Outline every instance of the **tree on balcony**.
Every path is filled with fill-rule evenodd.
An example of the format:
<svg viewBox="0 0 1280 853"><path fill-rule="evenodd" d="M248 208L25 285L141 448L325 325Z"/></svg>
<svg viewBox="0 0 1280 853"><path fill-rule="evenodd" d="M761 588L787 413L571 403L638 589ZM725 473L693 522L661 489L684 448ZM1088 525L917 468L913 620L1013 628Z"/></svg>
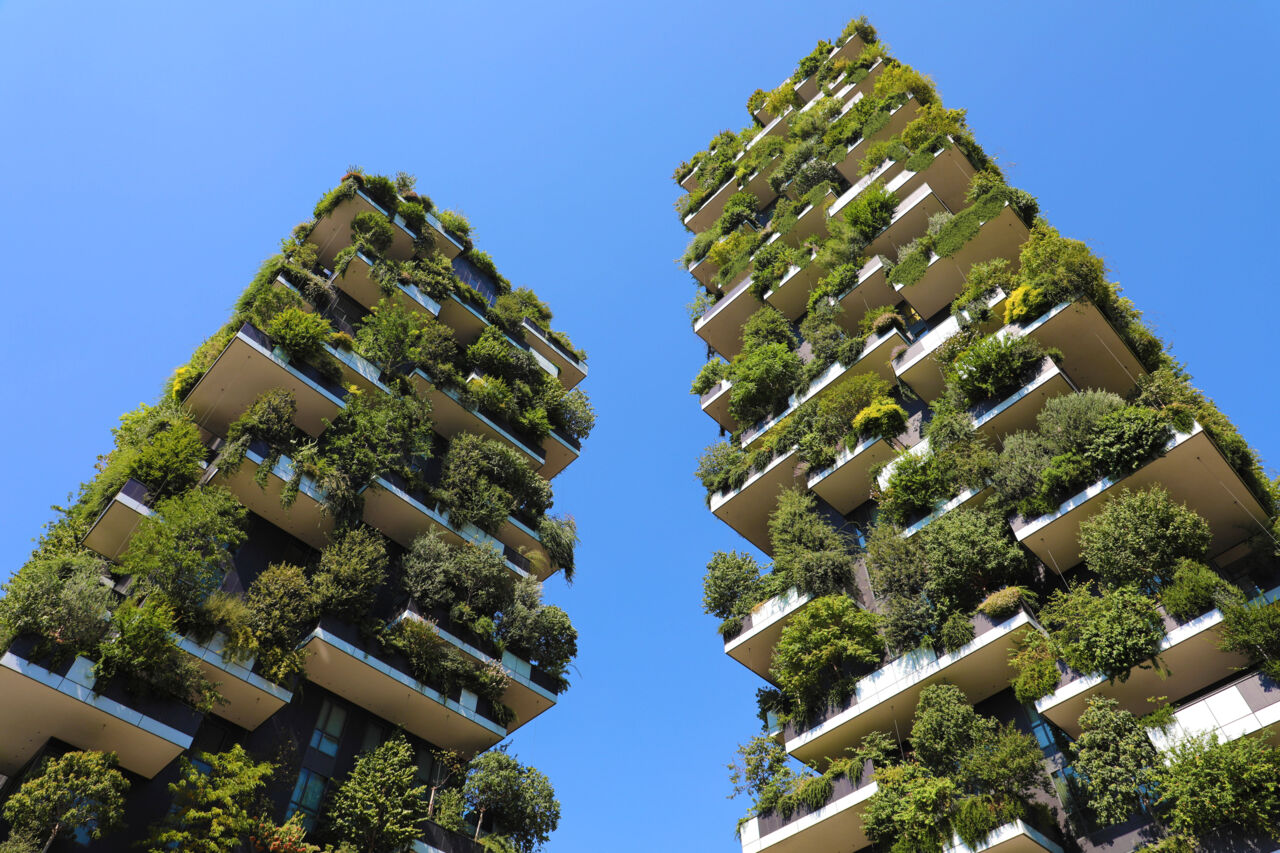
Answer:
<svg viewBox="0 0 1280 853"><path fill-rule="evenodd" d="M26 838L32 842L32 850L46 849L55 839L72 837L78 830L86 832L91 839L97 840L123 825L125 796L130 784L116 767L116 754L91 751L76 751L51 759L44 759L35 774L10 796L3 809L4 818L9 822L13 839Z"/></svg>

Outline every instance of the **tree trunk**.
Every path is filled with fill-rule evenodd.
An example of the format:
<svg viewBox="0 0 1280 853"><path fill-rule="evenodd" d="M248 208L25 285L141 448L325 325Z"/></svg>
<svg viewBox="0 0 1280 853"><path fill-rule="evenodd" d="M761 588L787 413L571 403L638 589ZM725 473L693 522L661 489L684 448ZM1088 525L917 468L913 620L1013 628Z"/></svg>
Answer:
<svg viewBox="0 0 1280 853"><path fill-rule="evenodd" d="M476 826L476 832L473 840L478 840L480 836L480 830L485 810L483 808L478 811Z"/></svg>
<svg viewBox="0 0 1280 853"><path fill-rule="evenodd" d="M60 832L61 827L61 823L59 820L54 826L51 832L42 848L42 853L46 853Z"/></svg>

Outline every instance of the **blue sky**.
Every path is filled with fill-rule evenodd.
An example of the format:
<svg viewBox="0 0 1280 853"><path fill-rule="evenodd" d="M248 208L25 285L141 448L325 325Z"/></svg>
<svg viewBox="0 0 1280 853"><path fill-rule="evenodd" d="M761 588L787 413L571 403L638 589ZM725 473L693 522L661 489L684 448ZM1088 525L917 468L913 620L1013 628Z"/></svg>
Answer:
<svg viewBox="0 0 1280 853"><path fill-rule="evenodd" d="M722 654L713 619L700 614L700 577L710 551L746 545L706 511L691 469L716 430L686 391L704 353L686 318L690 279L673 264L688 239L672 210L671 170L723 128L741 128L750 91L775 86L816 42L866 12L897 56L933 76L948 107L965 107L976 136L1064 233L1090 241L1174 352L1274 467L1280 464L1272 323L1280 313L1274 238L1275 42L1280 32L1280 5L1122 4L653 2L641 3L367 3L187 4L0 2L0 162L7 163L0 239L6 303L0 347L7 369L7 414L1 419L0 580L21 564L41 526L110 445L108 431L121 413L156 396L162 381L220 322L261 261L352 163L379 172L410 171L438 204L463 210L509 279L536 289L591 360L588 383L600 420L581 460L556 482L557 508L575 514L583 537L576 586L549 583L549 597L569 610L581 632L580 671L558 707L517 733L514 751L552 776L564 808L556 853L677 849L732 853L742 802L730 802L724 765L754 729L754 676Z"/></svg>

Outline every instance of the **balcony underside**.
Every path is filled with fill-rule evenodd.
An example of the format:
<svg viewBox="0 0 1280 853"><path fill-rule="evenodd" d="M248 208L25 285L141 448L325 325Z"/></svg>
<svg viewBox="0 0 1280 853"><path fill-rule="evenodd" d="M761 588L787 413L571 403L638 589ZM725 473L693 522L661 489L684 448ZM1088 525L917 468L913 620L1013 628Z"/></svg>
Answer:
<svg viewBox="0 0 1280 853"><path fill-rule="evenodd" d="M799 761L823 763L845 755L846 748L854 746L869 732L879 730L891 732L908 728L921 692L927 686L945 681L960 688L971 703L977 703L1008 687L1013 673L1008 657L1026 632L1035 629L1028 614L1020 613L981 634L958 651L934 657L922 650L913 653L919 660L906 656L860 681L854 703L817 726L789 737L785 745L788 752Z"/></svg>
<svg viewBox="0 0 1280 853"><path fill-rule="evenodd" d="M853 451L842 449L833 467L811 474L808 483L808 488L840 512L846 514L870 499L873 482L871 469L892 459L895 451L884 439L876 439L859 444Z"/></svg>
<svg viewBox="0 0 1280 853"><path fill-rule="evenodd" d="M921 278L908 285L894 285L896 292L911 305L921 317L931 317L948 306L963 291L970 268L976 263L1002 258L1010 261L1010 271L1017 272L1020 248L1029 235L1029 230L1012 208L1006 205L994 218L982 224L978 232L955 253L946 257L933 256Z"/></svg>
<svg viewBox="0 0 1280 853"><path fill-rule="evenodd" d="M187 637L178 638L179 647L195 659L203 674L214 683L225 701L214 708L212 713L251 732L292 700L291 692L266 680L247 666L224 661L221 654L222 638L214 643L202 645Z"/></svg>
<svg viewBox="0 0 1280 853"><path fill-rule="evenodd" d="M142 519L151 515L153 511L144 504L122 493L118 493L112 499L106 508L95 521L85 538L83 544L109 560L116 561L125 551L134 532Z"/></svg>
<svg viewBox="0 0 1280 853"><path fill-rule="evenodd" d="M700 405L703 411L717 423L723 430L730 431L736 429L736 421L729 415L729 406L732 384L726 380L722 380L707 393L700 398Z"/></svg>
<svg viewBox="0 0 1280 853"><path fill-rule="evenodd" d="M725 653L762 678L768 679L773 651L783 630L793 617L810 602L809 596L793 590L787 595L774 598L757 606L751 615L751 623L737 636L725 642L724 647Z"/></svg>
<svg viewBox="0 0 1280 853"><path fill-rule="evenodd" d="M747 276L705 314L694 326L695 333L712 348L727 359L733 359L742 349L741 335L742 327L751 316L762 307L762 302L749 290L751 279Z"/></svg>
<svg viewBox="0 0 1280 853"><path fill-rule="evenodd" d="M856 184L861 177L857 174L860 163L870 148L871 144L881 139L888 139L900 133L904 127L916 117L920 108L919 102L913 97L892 112L886 125L870 137L857 140L848 150L844 159L837 165L837 169L850 184Z"/></svg>
<svg viewBox="0 0 1280 853"><path fill-rule="evenodd" d="M948 211L947 207L927 183L922 183L910 194L899 196L901 200L889 224L884 231L874 238L864 252L867 257L883 254L895 260L898 255L898 250L926 232L930 217L938 213Z"/></svg>
<svg viewBox="0 0 1280 853"><path fill-rule="evenodd" d="M505 736L505 730L374 657L327 631L317 628L302 646L308 652L307 677L311 681L419 737L437 746L470 755L493 746Z"/></svg>
<svg viewBox="0 0 1280 853"><path fill-rule="evenodd" d="M409 377L417 395L430 401L433 429L441 435L450 438L465 433L473 433L506 445L519 453L536 469L542 467L545 461L541 452L515 436L481 413L464 406L455 392L436 386L429 376L419 369Z"/></svg>
<svg viewBox="0 0 1280 853"><path fill-rule="evenodd" d="M333 421L344 406L334 391L323 388L313 379L301 373L284 359L250 338L242 331L236 335L186 397L184 404L192 413L200 427L219 435L226 435L228 426L249 408L264 391L280 388L292 393L298 406L293 423L309 435L317 436L323 431L326 421Z"/></svg>
<svg viewBox="0 0 1280 853"><path fill-rule="evenodd" d="M1203 429L1197 423L1192 433L1176 437L1174 446L1136 472L1115 482L1107 480L1096 483L1064 502L1055 512L1033 519L1015 519L1013 525L1016 538L1048 565L1060 572L1070 568L1080 561L1079 530L1082 523L1096 514L1125 488L1135 491L1158 485L1164 488L1175 502L1184 503L1207 520L1214 536L1209 551L1211 556L1219 554L1253 534L1265 530L1267 517L1257 500L1226 461Z"/></svg>
<svg viewBox="0 0 1280 853"><path fill-rule="evenodd" d="M798 453L793 449L773 460L764 471L751 475L742 488L728 494L718 493L711 497L711 509L714 514L758 548L767 553L772 551L767 531L768 516L775 510L779 493L797 483Z"/></svg>
<svg viewBox="0 0 1280 853"><path fill-rule="evenodd" d="M351 224L355 217L363 213L388 214L360 191L355 196L340 203L327 215L317 221L307 240L318 247L318 259L325 267L332 268L336 254L352 243ZM404 225L393 221L393 242L386 252L387 257L402 261L410 258L414 250L414 236ZM458 249L447 239L435 241L448 257L456 256ZM453 249L452 255L447 249Z"/></svg>
<svg viewBox="0 0 1280 853"><path fill-rule="evenodd" d="M254 479L263 457L250 450L239 467L233 474L221 469L214 469L212 481L227 488L248 509L285 531L315 548L324 548L334 528L334 519L324 508L324 494L310 477L304 475L300 481L297 495L289 507L282 506L281 495L286 485L294 476L293 462L287 457L281 457L267 478L265 488L260 487Z"/></svg>
<svg viewBox="0 0 1280 853"><path fill-rule="evenodd" d="M574 355L561 348L557 342L527 320L523 324L526 334L526 339L530 349L536 357L540 357L554 365L555 369L547 371L557 375L565 389L572 389L585 379L588 371L587 366Z"/></svg>
<svg viewBox="0 0 1280 853"><path fill-rule="evenodd" d="M742 828L742 853L852 853L869 845L862 820L867 801L879 790L877 784L872 782L843 796L837 797L820 809L793 820L774 830L760 835L761 819L756 818Z"/></svg>
<svg viewBox="0 0 1280 853"><path fill-rule="evenodd" d="M1146 372L1137 358L1102 314L1091 302L1061 303L1021 330L1021 334L1032 336L1047 348L1058 348L1063 354L1061 366L1078 388L1110 390L1125 397Z"/></svg>
<svg viewBox="0 0 1280 853"><path fill-rule="evenodd" d="M0 731L0 773L12 775L22 768L49 738L57 738L79 749L117 752L121 767L150 779L192 745L192 735L171 727L122 704L94 693L90 661L79 658L65 677L58 675L7 651L0 660Z"/></svg>
<svg viewBox="0 0 1280 853"><path fill-rule="evenodd" d="M996 829L983 841L971 846L961 842L957 837L946 849L944 853L1010 853L1063 853L1061 846L1049 838L1043 833L1021 820L1017 820Z"/></svg>

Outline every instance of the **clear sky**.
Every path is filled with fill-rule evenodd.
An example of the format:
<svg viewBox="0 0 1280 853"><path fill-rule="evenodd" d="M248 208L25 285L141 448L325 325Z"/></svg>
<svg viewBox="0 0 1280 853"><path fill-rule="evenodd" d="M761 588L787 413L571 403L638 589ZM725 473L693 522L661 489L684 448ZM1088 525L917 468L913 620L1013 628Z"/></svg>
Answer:
<svg viewBox="0 0 1280 853"><path fill-rule="evenodd" d="M723 654L712 619L699 612L701 574L710 551L746 544L708 513L691 469L716 430L687 391L704 353L686 318L690 278L673 264L688 238L673 212L672 169L722 129L744 126L749 93L778 84L819 38L835 36L848 18L866 12L897 56L933 76L948 107L965 107L977 137L1065 234L1089 241L1181 360L1274 467L1280 463L1274 359L1280 302L1275 233L1279 4L875 2L416 3L0 3L0 162L6 162L0 228L6 408L0 423L0 580L21 564L42 524L110 446L109 430L121 413L156 396L164 379L223 318L262 260L352 163L372 171L416 173L421 192L470 216L478 242L515 284L531 286L555 309L555 322L591 353L588 383L600 421L581 458L556 483L557 508L575 514L583 537L576 586L551 581L549 598L569 610L582 635L578 672L558 708L516 733L514 751L552 776L563 805L562 826L549 847L557 853L676 850L734 853L734 824L746 803L729 801L724 765L753 730L756 678Z"/></svg>

